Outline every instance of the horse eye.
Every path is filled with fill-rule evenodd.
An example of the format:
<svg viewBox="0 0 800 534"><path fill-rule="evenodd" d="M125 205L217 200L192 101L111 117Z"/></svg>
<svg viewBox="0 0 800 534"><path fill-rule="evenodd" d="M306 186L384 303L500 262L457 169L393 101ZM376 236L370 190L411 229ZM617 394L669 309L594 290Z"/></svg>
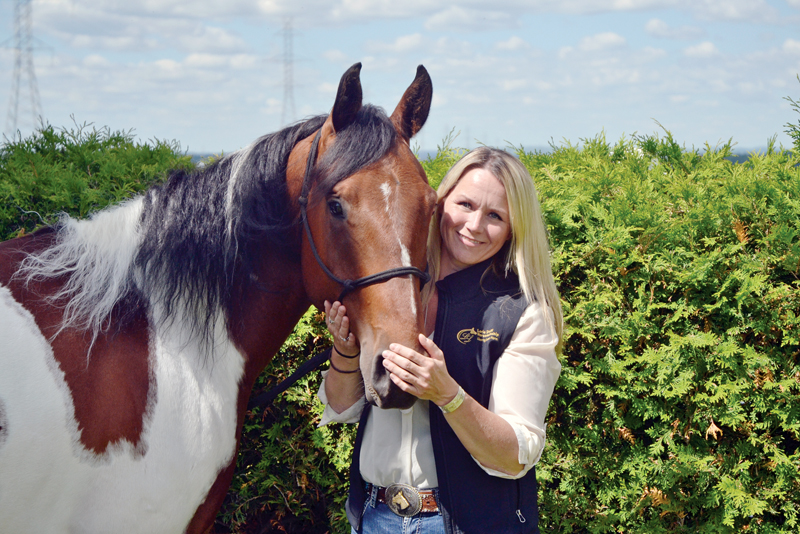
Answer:
<svg viewBox="0 0 800 534"><path fill-rule="evenodd" d="M344 218L344 211L341 203L335 200L328 201L328 207L331 214L335 217L340 218Z"/></svg>

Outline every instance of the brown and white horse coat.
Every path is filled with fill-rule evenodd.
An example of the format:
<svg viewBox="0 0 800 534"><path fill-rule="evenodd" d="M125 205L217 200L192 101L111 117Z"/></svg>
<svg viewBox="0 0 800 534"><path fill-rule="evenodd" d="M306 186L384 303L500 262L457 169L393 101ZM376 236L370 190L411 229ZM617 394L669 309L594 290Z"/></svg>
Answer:
<svg viewBox="0 0 800 534"><path fill-rule="evenodd" d="M298 225L297 197L313 134L322 129L308 217L322 256L330 267L348 280L404 264L423 268L427 226L435 197L407 143L427 118L431 93L430 79L422 68L390 118L372 106L362 106L357 64L344 75L332 112L259 139L250 147L193 174L175 172L164 185L82 222L66 217L54 228L0 244L0 533L155 533L206 532L211 526L233 475L239 434L252 384L309 305L335 298L340 289L321 272ZM346 304L362 342L362 373L378 404L406 403L379 370L378 355L392 340L412 344L421 325L417 278L406 276L351 293ZM330 202L343 204L345 216L329 211Z"/></svg>

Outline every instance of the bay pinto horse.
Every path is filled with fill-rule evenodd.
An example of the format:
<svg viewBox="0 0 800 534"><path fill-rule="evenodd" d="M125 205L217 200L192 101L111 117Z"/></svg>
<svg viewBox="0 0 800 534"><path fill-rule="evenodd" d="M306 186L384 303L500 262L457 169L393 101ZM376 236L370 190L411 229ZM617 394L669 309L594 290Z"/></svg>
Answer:
<svg viewBox="0 0 800 534"><path fill-rule="evenodd" d="M361 342L361 367L368 398L380 407L408 407L413 399L396 388L385 374L378 355L394 340L414 347L422 325L419 295L428 226L436 197L408 142L427 120L432 94L431 80L422 65L391 116L362 101L359 63L343 74L331 114L316 117L261 138L247 148L191 173L175 171L163 185L81 222L65 216L57 226L0 244L0 530L4 533L196 533L209 531L233 476L239 436L252 385L309 305L338 298L341 280L354 280L401 267L391 279L353 289L344 297L353 328Z"/></svg>

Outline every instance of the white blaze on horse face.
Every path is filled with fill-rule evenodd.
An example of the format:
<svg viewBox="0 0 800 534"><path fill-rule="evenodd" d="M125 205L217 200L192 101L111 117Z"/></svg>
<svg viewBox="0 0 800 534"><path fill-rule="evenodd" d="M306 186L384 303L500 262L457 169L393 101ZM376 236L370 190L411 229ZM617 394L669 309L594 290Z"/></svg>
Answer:
<svg viewBox="0 0 800 534"><path fill-rule="evenodd" d="M397 228L400 222L396 212L396 203L391 200L398 187L393 188L388 181L380 185L380 189L383 195L385 206L385 210L388 215L390 223L398 242L400 249L400 262L402 267L410 267L411 263L410 254L407 248L400 238ZM410 304L410 308L413 315L417 315L416 302L415 296L412 289ZM413 275L407 275L410 277Z"/></svg>
<svg viewBox="0 0 800 534"><path fill-rule="evenodd" d="M390 213L390 202L389 202L391 194L391 187L388 182L381 184L380 188L383 194L384 200L386 204L385 209L386 213Z"/></svg>

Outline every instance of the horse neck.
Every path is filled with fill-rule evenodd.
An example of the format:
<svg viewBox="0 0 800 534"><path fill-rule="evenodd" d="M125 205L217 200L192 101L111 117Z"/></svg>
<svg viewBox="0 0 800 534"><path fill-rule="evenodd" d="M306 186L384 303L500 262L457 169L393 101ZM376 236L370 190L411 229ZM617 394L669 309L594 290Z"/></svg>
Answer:
<svg viewBox="0 0 800 534"><path fill-rule="evenodd" d="M265 252L250 276L240 276L235 291L243 296L231 307L228 323L232 341L245 356L245 375L242 382L245 400L256 379L280 348L310 304L303 285L299 259L290 252L285 250Z"/></svg>

